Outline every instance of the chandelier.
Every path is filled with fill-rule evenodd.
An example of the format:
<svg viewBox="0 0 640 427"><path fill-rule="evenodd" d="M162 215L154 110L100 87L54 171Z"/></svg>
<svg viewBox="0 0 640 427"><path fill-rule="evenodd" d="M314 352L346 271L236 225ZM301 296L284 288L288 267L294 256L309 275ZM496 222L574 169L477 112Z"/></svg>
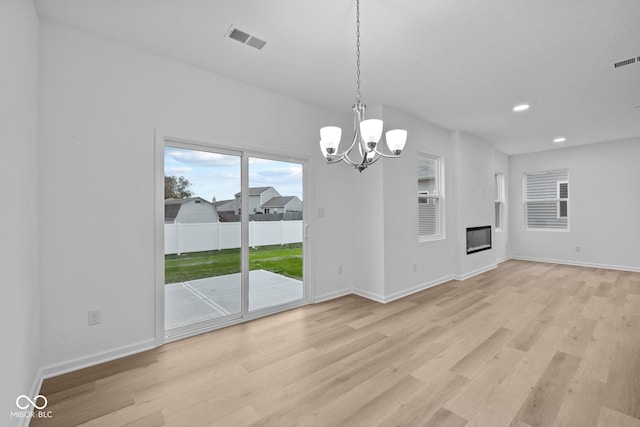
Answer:
<svg viewBox="0 0 640 427"><path fill-rule="evenodd" d="M349 147L344 152L338 152L342 131L340 127L334 126L328 126L320 129L320 147L323 154L329 164L336 163L343 161L361 172L368 167L383 157L390 158L398 158L406 143L407 131L402 129L396 129L385 132L386 142L390 153L385 153L378 143L381 139L383 128L383 121L378 119L365 119L366 105L361 102L360 79L360 0L356 1L356 80L357 84L356 103L352 106L354 117L354 131L353 139ZM352 152L357 145L360 156L354 159Z"/></svg>

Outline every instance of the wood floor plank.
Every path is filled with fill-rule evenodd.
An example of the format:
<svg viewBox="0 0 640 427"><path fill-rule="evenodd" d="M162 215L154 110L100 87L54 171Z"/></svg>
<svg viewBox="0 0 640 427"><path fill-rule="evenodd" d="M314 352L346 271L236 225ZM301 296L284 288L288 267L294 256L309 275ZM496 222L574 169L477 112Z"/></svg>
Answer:
<svg viewBox="0 0 640 427"><path fill-rule="evenodd" d="M441 407L438 411L434 414L425 422L424 427L463 427L467 424L467 420L457 415L446 409Z"/></svg>
<svg viewBox="0 0 640 427"><path fill-rule="evenodd" d="M380 425L385 427L396 426L403 426L408 427L421 425L434 414L435 414L442 405L460 390L460 389L468 380L461 376L448 371L446 371L432 378L427 387L417 394L408 402L385 419L381 420Z"/></svg>
<svg viewBox="0 0 640 427"><path fill-rule="evenodd" d="M496 331L450 368L450 370L466 377L470 378L479 371L479 366L485 363L493 357L510 337L512 336L513 332L504 328L499 328Z"/></svg>
<svg viewBox="0 0 640 427"><path fill-rule="evenodd" d="M605 407L600 407L600 413L597 424L597 427L640 427L640 419L630 417L626 415L610 409Z"/></svg>
<svg viewBox="0 0 640 427"><path fill-rule="evenodd" d="M231 426L300 426L351 425L483 427L593 426L640 427L640 273L513 260L465 281L452 281L384 305L353 295L304 307L161 346L153 350L45 380L40 392L48 397L52 419L32 419L31 426Z"/></svg>
<svg viewBox="0 0 640 427"><path fill-rule="evenodd" d="M552 425L560 408L562 402L580 362L580 358L561 352L557 352L540 378L527 399L514 419L514 421L521 420L533 427L538 426Z"/></svg>
<svg viewBox="0 0 640 427"><path fill-rule="evenodd" d="M596 427L600 412L600 406L604 398L605 384L587 377L577 377L571 384L569 389L563 401L556 419L554 423L554 427L570 427L578 425L582 427Z"/></svg>
<svg viewBox="0 0 640 427"><path fill-rule="evenodd" d="M512 347L522 351L528 351L540 336L544 334L546 330L550 325L552 318L548 315L544 315L540 314L523 329L515 335L509 344Z"/></svg>
<svg viewBox="0 0 640 427"><path fill-rule="evenodd" d="M606 389L606 399L604 403L605 406L628 416L640 419L640 348L629 348L621 345L617 345L614 351L608 378Z"/></svg>
<svg viewBox="0 0 640 427"><path fill-rule="evenodd" d="M559 349L560 351L580 357L582 357L588 345L591 341L592 335L597 323L596 320L579 317L578 318L565 337Z"/></svg>

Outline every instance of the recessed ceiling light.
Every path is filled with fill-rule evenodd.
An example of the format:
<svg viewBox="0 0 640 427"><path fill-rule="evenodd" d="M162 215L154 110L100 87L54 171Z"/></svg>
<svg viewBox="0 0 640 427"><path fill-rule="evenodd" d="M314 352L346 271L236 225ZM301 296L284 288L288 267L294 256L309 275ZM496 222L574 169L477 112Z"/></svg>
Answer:
<svg viewBox="0 0 640 427"><path fill-rule="evenodd" d="M528 110L530 107L530 105L526 104L522 104L515 106L513 109L514 112L520 112Z"/></svg>
<svg viewBox="0 0 640 427"><path fill-rule="evenodd" d="M553 140L554 143L561 143L566 141L566 138L564 137L558 137Z"/></svg>

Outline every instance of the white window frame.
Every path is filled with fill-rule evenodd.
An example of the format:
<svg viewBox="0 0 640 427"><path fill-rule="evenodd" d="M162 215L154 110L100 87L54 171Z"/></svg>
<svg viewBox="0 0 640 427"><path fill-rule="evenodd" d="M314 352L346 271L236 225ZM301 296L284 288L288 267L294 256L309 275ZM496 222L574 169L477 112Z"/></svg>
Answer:
<svg viewBox="0 0 640 427"><path fill-rule="evenodd" d="M434 199L438 200L438 209L437 214L438 222L436 225L438 232L432 235L420 235L420 231L418 226L418 239L420 243L440 240L444 240L446 238L445 229L445 202L444 163L444 157L424 152L418 152L418 157L430 159L436 161L436 170L435 174L436 180L436 187L435 194L428 194L417 192L418 198L417 200L420 204L420 200L429 199L433 200ZM418 180L416 180L417 185Z"/></svg>
<svg viewBox="0 0 640 427"><path fill-rule="evenodd" d="M504 218L505 198L505 194L504 187L505 181L504 174L500 172L495 172L494 175L495 195L494 206L494 215L495 213L495 204L499 204L499 224L494 220L494 231L499 232L505 230Z"/></svg>
<svg viewBox="0 0 640 427"><path fill-rule="evenodd" d="M569 214L568 198L561 198L561 192L560 188L562 184L566 184L568 187L569 183L568 180L564 180L566 181L558 181L557 184L557 196L558 200L557 207L557 217L558 219L567 218L568 220ZM561 215L561 204L563 201L567 204L566 213L565 217Z"/></svg>
<svg viewBox="0 0 640 427"><path fill-rule="evenodd" d="M556 183L557 187L556 198L542 199L527 199L527 176L535 174L555 172L561 169L556 170L539 171L531 172L526 172L523 174L522 189L524 221L524 227L526 231L558 232L570 232L570 216L569 198L561 199L559 197L559 188L560 183L565 183L569 184L570 180L570 174L568 169L562 169L562 171L566 171L566 179ZM536 228L528 226L527 209L527 202L557 202L558 219L565 218L567 219L567 224L566 228ZM559 205L560 201L567 201L567 217L559 217L560 210Z"/></svg>

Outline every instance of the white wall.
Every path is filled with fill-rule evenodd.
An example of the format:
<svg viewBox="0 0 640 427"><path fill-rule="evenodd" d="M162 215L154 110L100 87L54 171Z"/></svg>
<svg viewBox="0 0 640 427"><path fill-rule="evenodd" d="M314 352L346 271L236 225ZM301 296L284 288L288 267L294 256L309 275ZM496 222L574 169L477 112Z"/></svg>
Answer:
<svg viewBox="0 0 640 427"><path fill-rule="evenodd" d="M2 296L0 300L0 323L3 333L0 348L0 425L17 425L21 420L10 418L9 412L18 410L14 403L19 394L31 395L40 362L40 304L38 280L38 209L39 201L38 180L38 20L33 2L24 0L3 0L0 4L0 67L2 74L0 81L0 128L2 135L0 146L0 180L3 184L2 196L3 202L0 211L0 277L2 283Z"/></svg>
<svg viewBox="0 0 640 427"><path fill-rule="evenodd" d="M41 27L42 99L41 172L44 178L42 184L42 298L48 303L42 306L42 361L52 370L62 366L70 366L111 351L122 352L151 345L154 337L154 128L195 137L228 146L246 146L312 157L315 162L323 161L317 146L319 127L325 123L341 123L344 117L320 108L236 82L71 28L43 20ZM322 263L312 267L311 279L317 297L327 297L351 291L351 270L345 267L341 276L335 267L338 259L350 266L351 243L350 230L344 226L343 208L351 206L341 180L345 175L340 168L323 166L309 169L316 185L305 199L311 217L315 219L315 206L325 208L325 213L310 230L313 245L307 249ZM102 325L87 327L87 309L102 308ZM133 198L138 207L127 216L113 215L113 207L127 205ZM63 248L56 247L59 241L67 242Z"/></svg>
<svg viewBox="0 0 640 427"><path fill-rule="evenodd" d="M514 257L640 270L640 193L638 186L640 175L638 164L640 157L640 138L607 142L525 155L511 156L509 160L510 178L509 182L510 226L510 250ZM523 173L557 169L569 169L569 202L570 232L526 231L524 225L522 183ZM575 252L578 245L581 252Z"/></svg>
<svg viewBox="0 0 640 427"><path fill-rule="evenodd" d="M502 222L502 231L494 232L493 237L493 245L495 249L495 259L499 262L508 258L509 256L509 234L510 230L509 219L509 206L510 202L509 195L509 157L505 154L495 150L494 159L495 173L502 173L504 176L504 187L505 202L503 203Z"/></svg>
<svg viewBox="0 0 640 427"><path fill-rule="evenodd" d="M376 108L368 117L379 117L385 120L385 129L402 128L409 132L407 148L399 159L384 159L361 174L352 171L353 195L356 206L353 212L353 261L356 272L354 279L354 292L379 301L389 301L455 277L463 278L495 266L496 254L493 249L466 256L466 227L493 224L493 175L495 170L494 149L487 143L460 132L452 132L389 107ZM445 239L427 242L418 242L417 205L417 157L419 151L442 156L445 169Z"/></svg>
<svg viewBox="0 0 640 427"><path fill-rule="evenodd" d="M456 223L453 235L454 243L455 275L461 278L477 273L495 265L496 257L495 248L466 255L466 228L490 225L494 225L494 213L493 178L495 169L494 162L494 155L495 151L492 146L463 132L455 132L453 139L455 159L455 185L454 204Z"/></svg>
<svg viewBox="0 0 640 427"><path fill-rule="evenodd" d="M453 151L451 145L451 132L389 107L384 107L385 129L403 128L408 131L407 146L400 159L383 159L384 173L384 196L383 207L384 211L385 271L385 297L392 299L446 278L451 277L453 268L452 241L453 221L448 220L453 213L452 205L453 187ZM418 152L425 152L443 157L445 165L445 231L446 239L422 243L418 242L417 201L417 160Z"/></svg>

